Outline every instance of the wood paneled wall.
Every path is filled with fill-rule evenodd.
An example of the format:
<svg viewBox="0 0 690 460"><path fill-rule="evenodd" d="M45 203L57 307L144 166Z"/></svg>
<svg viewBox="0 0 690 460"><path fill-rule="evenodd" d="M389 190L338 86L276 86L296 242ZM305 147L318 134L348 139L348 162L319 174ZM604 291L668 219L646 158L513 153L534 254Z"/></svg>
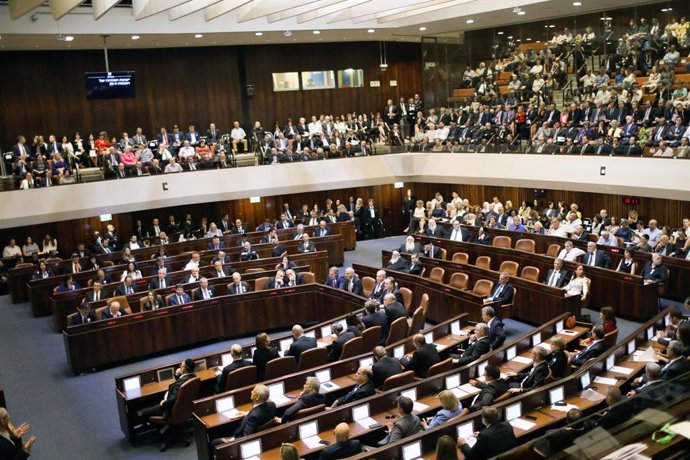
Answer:
<svg viewBox="0 0 690 460"><path fill-rule="evenodd" d="M258 226L265 217L278 218L284 203L289 203L292 209L298 210L302 204L325 206L326 198L346 202L350 196L363 198L366 204L367 198L373 198L382 215L388 235L399 235L408 222L403 222L401 207L402 200L408 188L412 189L415 196L426 201L431 199L437 191L443 194L444 198L449 199L452 191L457 191L461 197L469 199L472 204L480 204L496 195L503 202L510 200L518 207L521 200L533 200L533 190L524 188L449 184L406 183L405 188L396 189L390 184L374 186L294 194L285 196L263 196L260 203L251 204L248 199L217 202L113 215L112 223L124 238L128 238L137 219L141 219L144 227L148 227L155 216L165 223L169 215L174 215L179 222L190 212L195 222L199 222L203 216L210 221L218 221L227 212L231 219L240 218L252 228ZM642 198L639 206L623 205L623 196L552 190L546 190L546 196L541 201L564 201L578 204L583 215L592 216L602 208L608 209L610 215L626 216L630 209L636 209L642 219L656 218L661 225L680 226L684 217L690 217L690 202L647 198ZM18 228L0 230L0 245L4 246L9 238L15 238L20 245L28 235L38 242L47 232L57 238L63 255L73 250L78 242L89 242L94 230L104 231L106 223L100 223L99 216L94 217Z"/></svg>
<svg viewBox="0 0 690 460"><path fill-rule="evenodd" d="M288 117L310 116L314 114L377 111L383 108L387 98L409 97L422 90L420 44L390 43L386 45L389 67L387 72L380 72L378 43L327 43L290 45L131 50L111 50L109 54L110 70L135 70L136 98L115 100L86 101L84 72L104 71L103 51L1 52L2 62L11 63L12 71L5 72L0 90L0 145L3 151L9 150L20 132L30 140L36 134L68 135L71 140L74 131L99 133L102 129L119 139L122 131L132 133L139 125L149 137L158 133L164 124L171 132L174 122L186 131L189 124L194 124L200 132L214 121L220 130L230 131L233 120L240 120L248 128L256 119L272 130L276 119L283 124ZM303 91L276 93L272 90L272 72L317 70L337 70L346 68L363 69L366 86L361 88ZM246 99L246 88L240 84L240 67L246 72L247 83L255 86L255 97ZM369 80L381 80L381 87L369 87ZM397 87L390 87L390 80L397 80Z"/></svg>

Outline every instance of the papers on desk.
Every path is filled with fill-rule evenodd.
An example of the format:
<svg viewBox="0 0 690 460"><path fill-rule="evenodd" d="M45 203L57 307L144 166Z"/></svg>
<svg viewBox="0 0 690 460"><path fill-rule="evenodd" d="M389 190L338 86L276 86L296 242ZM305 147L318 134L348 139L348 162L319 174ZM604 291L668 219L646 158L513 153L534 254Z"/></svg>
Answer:
<svg viewBox="0 0 690 460"><path fill-rule="evenodd" d="M238 412L240 412L236 409L231 409L220 413L224 416L230 419L235 418L238 416Z"/></svg>
<svg viewBox="0 0 690 460"><path fill-rule="evenodd" d="M519 356L515 356L511 361L511 362L515 362L525 364L532 364L532 359L527 357Z"/></svg>
<svg viewBox="0 0 690 460"><path fill-rule="evenodd" d="M585 389L587 390L582 391L580 395L583 399L586 399L593 402L596 402L600 401L605 398L605 396L592 389Z"/></svg>
<svg viewBox="0 0 690 460"><path fill-rule="evenodd" d="M466 438L465 439L465 443L471 448L476 444L477 440L477 438L473 435Z"/></svg>
<svg viewBox="0 0 690 460"><path fill-rule="evenodd" d="M373 418L369 417L365 417L363 418L358 420L355 422L364 428L369 429L370 426L378 424Z"/></svg>
<svg viewBox="0 0 690 460"><path fill-rule="evenodd" d="M478 393L482 390L468 383L458 386L458 390L459 389L466 393L471 395L474 394Z"/></svg>
<svg viewBox="0 0 690 460"><path fill-rule="evenodd" d="M609 368L609 371L623 374L628 375L633 372L633 369L623 367L619 366L613 366Z"/></svg>
<svg viewBox="0 0 690 460"><path fill-rule="evenodd" d="M644 443L636 443L634 444L627 445L611 453L601 460L640 460L648 458L639 454L647 449L647 445Z"/></svg>
<svg viewBox="0 0 690 460"><path fill-rule="evenodd" d="M286 404L290 402L290 398L288 398L284 395L279 395L275 394L277 395L271 395L270 398L276 405L276 406L280 406Z"/></svg>
<svg viewBox="0 0 690 460"><path fill-rule="evenodd" d="M317 347L319 348L323 348L328 347L328 344L319 340L318 342L317 340Z"/></svg>
<svg viewBox="0 0 690 460"><path fill-rule="evenodd" d="M536 423L525 420L521 418L517 418L510 420L510 422L509 422L513 427L526 431L532 428L536 425Z"/></svg>
<svg viewBox="0 0 690 460"><path fill-rule="evenodd" d="M570 404L560 405L551 404L551 409L568 413L567 412L572 409L578 409L578 406Z"/></svg>
<svg viewBox="0 0 690 460"><path fill-rule="evenodd" d="M571 335L577 335L578 333L577 331L569 330L564 330L560 331L560 334Z"/></svg>
<svg viewBox="0 0 690 460"><path fill-rule="evenodd" d="M320 442L322 440L321 439L318 435L314 435L316 436L313 436L301 439L302 442L310 449L315 449L321 446Z"/></svg>
<svg viewBox="0 0 690 460"><path fill-rule="evenodd" d="M321 384L321 393L325 393L329 392L334 391L340 388L339 386L331 381L327 382L325 382Z"/></svg>
<svg viewBox="0 0 690 460"><path fill-rule="evenodd" d="M413 409L414 411L421 412L427 409L429 406L425 404L421 403L417 401L414 401L413 405Z"/></svg>
<svg viewBox="0 0 690 460"><path fill-rule="evenodd" d="M447 348L447 346L442 344L436 343L434 343L434 345L436 348L438 352L440 352Z"/></svg>
<svg viewBox="0 0 690 460"><path fill-rule="evenodd" d="M684 437L690 440L690 421L682 421L684 422L677 423L669 427L669 431L671 431Z"/></svg>
<svg viewBox="0 0 690 460"><path fill-rule="evenodd" d="M658 362L655 351L654 351L653 347L649 347L643 351L637 350L633 355L633 360L636 362Z"/></svg>
<svg viewBox="0 0 690 460"><path fill-rule="evenodd" d="M616 385L617 381L615 378L608 378L597 376L594 380L593 382L595 383L612 386Z"/></svg>

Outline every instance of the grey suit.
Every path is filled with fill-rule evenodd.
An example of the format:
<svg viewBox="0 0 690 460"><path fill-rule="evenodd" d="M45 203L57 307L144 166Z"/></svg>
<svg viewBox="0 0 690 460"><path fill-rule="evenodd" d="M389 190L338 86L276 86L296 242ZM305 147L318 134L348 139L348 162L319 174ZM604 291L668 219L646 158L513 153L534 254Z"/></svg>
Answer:
<svg viewBox="0 0 690 460"><path fill-rule="evenodd" d="M388 435L383 438L377 445L382 446L396 441L410 436L422 430L420 419L416 415L406 414L397 421L395 422Z"/></svg>

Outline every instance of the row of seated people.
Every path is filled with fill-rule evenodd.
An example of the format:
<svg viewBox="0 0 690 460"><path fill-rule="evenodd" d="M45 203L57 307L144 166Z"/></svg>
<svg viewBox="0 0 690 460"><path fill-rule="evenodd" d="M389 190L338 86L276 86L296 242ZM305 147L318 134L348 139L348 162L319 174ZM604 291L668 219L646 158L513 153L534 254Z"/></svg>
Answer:
<svg viewBox="0 0 690 460"><path fill-rule="evenodd" d="M605 377L599 383L607 382L597 398L600 402L605 396L608 408L596 422L599 427L610 428L623 422L635 412L630 404L611 407L627 398L633 404L639 401L638 395L646 396L658 386L690 371L690 363L682 354L683 348L678 340L670 343L665 353L655 353L655 358L667 362L662 366L655 363L646 364L644 375L621 387L609 383ZM457 458L456 443L466 458L487 458L501 453L517 445L516 436L524 432L528 428L519 424L517 418L524 416L524 408L513 415L513 410L506 409L505 422L500 422L500 412L492 407L483 407L482 412L482 422L488 428L477 433L473 429L460 431L456 436L445 436L438 443L436 458L449 459ZM583 433L579 427L568 427L563 430L551 430L543 443L539 443L537 452L546 457L571 444L573 439ZM412 436L422 430L413 422L418 421L423 427L423 420L415 415L403 405L398 404L400 419L390 428L390 433L395 435L397 440ZM548 394L552 404L567 406L568 414L565 418L568 423L573 425L582 418L582 412L572 398L563 393L563 387L557 387L554 394ZM503 375L487 366L484 370L486 376L484 382L473 382L485 388L492 387L492 392L500 387L504 394L511 393ZM338 444L338 450L345 449L355 453L372 449L362 446L360 441L348 441L349 426L345 423L336 433ZM611 365L607 364L605 369L618 373L623 372L629 373L642 366L638 366L628 369L624 360L616 363L614 354ZM588 371L586 380L582 378L582 389L589 387L590 375ZM534 357L534 367L543 367L537 353ZM539 419L529 414L522 419L537 420ZM500 395L491 402L497 402L504 398ZM633 352L637 345L633 339L632 344ZM445 411L441 410L435 418ZM337 432L346 431L345 435ZM591 385L590 390L597 389Z"/></svg>
<svg viewBox="0 0 690 460"><path fill-rule="evenodd" d="M657 252L664 256L685 258L689 255L690 219L684 218L678 227L660 226L656 219L651 219L645 224L633 208L625 219L610 215L606 209L602 209L591 218L584 217L577 204L557 203L550 201L540 204L537 199L530 203L523 199L517 208L510 199L503 204L497 196L486 202L480 207L460 198L454 191L452 199L447 202L438 191L430 201L417 200L410 189L403 201L403 208L411 220L406 231L413 235L422 235L487 244L491 242L488 232L494 229L558 236L580 241L594 241L599 245L613 247L628 247L641 252ZM456 229L456 222L483 227L479 238L475 238L464 228ZM454 226L449 230L439 223L451 222Z"/></svg>

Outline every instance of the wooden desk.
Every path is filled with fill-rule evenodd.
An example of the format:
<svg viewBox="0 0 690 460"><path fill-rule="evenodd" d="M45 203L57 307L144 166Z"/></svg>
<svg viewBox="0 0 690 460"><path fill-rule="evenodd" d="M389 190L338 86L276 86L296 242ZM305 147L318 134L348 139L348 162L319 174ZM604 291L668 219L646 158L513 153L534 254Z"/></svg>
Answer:
<svg viewBox="0 0 690 460"><path fill-rule="evenodd" d="M58 332L67 326L66 319L69 314L73 313L91 288L87 288L69 292L53 294L49 302L52 313L54 329ZM290 259L297 264L297 272L312 271L319 282L316 272L327 272L329 266L326 251L318 251L313 253L303 254L296 254ZM280 263L280 258L270 258L232 263L224 267L242 272L250 268L259 268L267 270L256 274L243 274L243 281L250 281L263 276L273 276L276 264ZM137 292L127 297L131 307L133 303L138 303L138 299L146 295L150 281L155 277L146 277L141 279L135 280ZM225 285L233 282L230 277L222 279L209 277L209 284L217 290L217 295L222 295L226 293ZM157 290L159 294L164 295L169 294L174 287L173 283L179 281L191 271L180 271L171 273L171 284L168 288ZM212 269L209 265L201 268L200 273L203 276L210 273ZM96 302L91 305L93 309L106 304L102 300L101 303ZM186 291L196 286L196 284L185 285ZM112 283L111 291L121 283ZM101 297L110 296L110 294L106 294Z"/></svg>
<svg viewBox="0 0 690 460"><path fill-rule="evenodd" d="M561 289L516 277L510 277L510 281L517 290L517 294L513 300L512 316L533 324L540 324L566 312L571 312L579 317L581 306L581 302L578 296L565 296L565 292ZM429 274L432 268L437 267L443 268L445 272L444 283L448 283L453 273L465 273L469 276L468 285L470 289L478 279L487 279L497 284L499 273L492 270L485 270L472 265L464 265L441 259L436 259L425 257L419 257L426 270L425 275ZM391 256L391 251L383 250L382 255L382 267L387 264ZM411 254L401 254L402 257L409 260ZM397 272L391 270L391 274L398 278ZM496 312L500 316L500 307Z"/></svg>
<svg viewBox="0 0 690 460"><path fill-rule="evenodd" d="M149 355L204 342L290 327L296 323L322 320L360 309L362 300L355 302L349 293L315 284L230 296L225 296L180 306L176 306L68 328L63 334L69 366L75 374L92 368L104 366L131 359L138 359Z"/></svg>
<svg viewBox="0 0 690 460"><path fill-rule="evenodd" d="M441 322L450 316L454 316L464 313L468 313L468 320L477 322L481 321L481 310L485 305L482 298L467 291L462 291L456 288L432 281L427 278L400 272L391 272L400 287L405 287L411 290L413 294L413 304L418 306L424 293L428 294L429 298L427 313L427 321L434 323ZM353 264L354 271L361 277L368 276L375 279L377 268L357 264ZM486 305L496 306L499 304L495 303Z"/></svg>
<svg viewBox="0 0 690 460"><path fill-rule="evenodd" d="M608 305L614 306L617 315L632 318L639 321L643 321L653 316L658 310L658 293L657 286L652 284L648 285L643 284L643 279L639 276L626 274L607 269L596 267L585 267L585 273L591 280L590 292L591 304L596 307ZM470 263L474 265L476 258L483 255L491 257L491 270L497 270L502 262L508 260L518 262L520 266L519 270L528 265L534 266L540 269L542 280L548 271L553 268L553 258L542 255L517 250L472 243L459 242L437 238L432 240L435 245L446 249L449 259L456 252L464 252L469 255ZM564 267L573 272L578 263L564 261ZM430 239L416 236L415 240L422 241Z"/></svg>
<svg viewBox="0 0 690 460"><path fill-rule="evenodd" d="M13 303L23 302L30 298L26 285L31 279L37 267L26 267L24 268L12 268L8 270L8 287ZM165 247L169 255L175 255L190 251L207 251L211 238L198 238L200 239L170 243ZM328 226L331 230L331 236L342 235L344 250L352 250L356 248L355 228L353 222L338 222ZM237 242L244 238L257 245L268 232L250 232L244 235L234 234L223 235L222 239L227 249L237 247ZM157 253L159 246L152 246L131 251L138 261L149 260L153 254ZM120 250L107 254L98 254L97 259L102 263L107 260L118 263L122 256ZM56 275L63 274L66 268L71 262L66 255L67 259L54 264L48 264ZM278 230L279 240L286 242L291 240L291 236L294 232L294 228L290 229ZM316 227L305 226L305 231L311 235ZM334 265L342 265L343 261L334 260ZM79 261L83 265L88 261L85 257ZM58 278L53 287L58 284L60 279ZM316 249L321 249L318 243ZM175 235L171 235L171 242Z"/></svg>

